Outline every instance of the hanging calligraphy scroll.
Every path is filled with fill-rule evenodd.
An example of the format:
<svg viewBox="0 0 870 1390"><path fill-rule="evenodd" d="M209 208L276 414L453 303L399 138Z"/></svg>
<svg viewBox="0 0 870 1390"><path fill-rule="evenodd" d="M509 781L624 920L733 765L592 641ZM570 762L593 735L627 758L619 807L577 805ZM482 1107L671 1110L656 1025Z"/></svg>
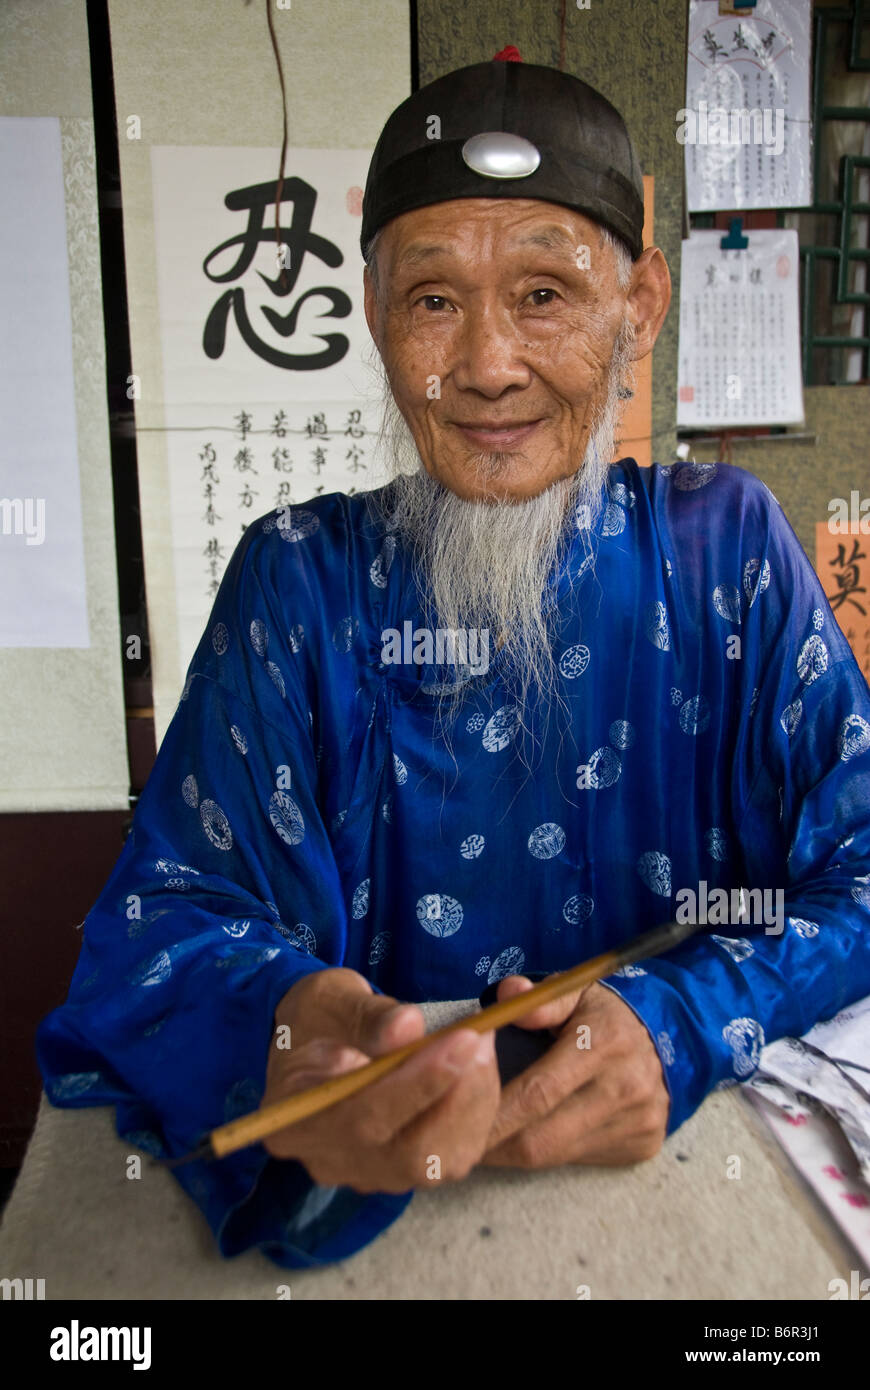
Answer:
<svg viewBox="0 0 870 1390"><path fill-rule="evenodd" d="M163 391L180 664L186 666L203 629L226 564L246 527L263 512L337 490L351 493L373 485L372 440L378 428L377 381L370 362L373 348L363 314L362 261L358 243L362 192L368 161L364 151L289 150L281 193L279 242L275 231L276 155L267 149L157 147L151 150L159 311L163 348Z"/></svg>

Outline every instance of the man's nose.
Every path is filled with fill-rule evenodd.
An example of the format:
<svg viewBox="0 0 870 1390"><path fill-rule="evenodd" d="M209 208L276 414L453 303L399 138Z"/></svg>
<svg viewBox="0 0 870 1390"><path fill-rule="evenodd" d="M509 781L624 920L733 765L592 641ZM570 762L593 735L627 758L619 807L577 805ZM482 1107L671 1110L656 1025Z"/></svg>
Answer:
<svg viewBox="0 0 870 1390"><path fill-rule="evenodd" d="M509 386L527 386L531 378L530 370L523 360L520 337L509 315L495 306L482 306L467 310L455 343L457 353L453 371L454 380L459 390L476 390L489 397L497 397Z"/></svg>

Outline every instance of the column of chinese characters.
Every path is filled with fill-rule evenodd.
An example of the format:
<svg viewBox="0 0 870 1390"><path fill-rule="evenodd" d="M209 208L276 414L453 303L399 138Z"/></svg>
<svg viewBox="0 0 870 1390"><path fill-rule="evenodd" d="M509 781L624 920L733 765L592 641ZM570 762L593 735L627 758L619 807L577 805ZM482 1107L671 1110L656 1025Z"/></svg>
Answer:
<svg viewBox="0 0 870 1390"><path fill-rule="evenodd" d="M829 561L826 591L831 606L866 678L870 681L870 629L866 597L862 600L857 596L867 596L867 585L861 581L867 578L870 568L867 564L867 552L856 537L838 544L835 558Z"/></svg>
<svg viewBox="0 0 870 1390"><path fill-rule="evenodd" d="M217 592L226 556L214 531L215 526L222 518L216 508L217 488L221 480L217 472L217 454L212 442L206 442L198 456L202 467L200 478L205 509L202 519L209 530L202 553L207 563L208 582L207 595L211 600Z"/></svg>

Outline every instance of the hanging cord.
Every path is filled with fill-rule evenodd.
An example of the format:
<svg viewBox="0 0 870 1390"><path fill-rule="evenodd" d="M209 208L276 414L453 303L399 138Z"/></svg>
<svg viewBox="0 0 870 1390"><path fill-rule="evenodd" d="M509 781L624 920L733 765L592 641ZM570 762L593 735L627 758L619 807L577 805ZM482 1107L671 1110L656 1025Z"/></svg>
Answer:
<svg viewBox="0 0 870 1390"><path fill-rule="evenodd" d="M285 80L271 12L272 0L265 0L268 28L278 70L282 102L283 139L281 148L279 173L276 196L275 211L276 257L280 262L282 245L280 235L280 208L284 179L284 172L288 138L288 119ZM279 281L283 292L287 293L286 266L281 263ZM250 0L245 0L246 5L250 4Z"/></svg>

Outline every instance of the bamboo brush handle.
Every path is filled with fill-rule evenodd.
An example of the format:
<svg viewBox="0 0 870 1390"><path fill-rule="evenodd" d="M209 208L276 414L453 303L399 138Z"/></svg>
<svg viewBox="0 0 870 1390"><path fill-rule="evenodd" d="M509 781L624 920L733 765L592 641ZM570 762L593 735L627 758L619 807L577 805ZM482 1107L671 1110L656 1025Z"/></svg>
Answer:
<svg viewBox="0 0 870 1390"><path fill-rule="evenodd" d="M477 1013L455 1021L360 1067L252 1112L212 1131L210 1141L213 1155L221 1157L259 1141L352 1095L402 1064L406 1059L444 1035L462 1029L470 1029L479 1033L501 1028L546 1003L593 982L638 959L659 954L671 949L697 929L695 925L671 922L635 938L624 946L600 955L565 972L555 975L517 996L491 1005Z"/></svg>

